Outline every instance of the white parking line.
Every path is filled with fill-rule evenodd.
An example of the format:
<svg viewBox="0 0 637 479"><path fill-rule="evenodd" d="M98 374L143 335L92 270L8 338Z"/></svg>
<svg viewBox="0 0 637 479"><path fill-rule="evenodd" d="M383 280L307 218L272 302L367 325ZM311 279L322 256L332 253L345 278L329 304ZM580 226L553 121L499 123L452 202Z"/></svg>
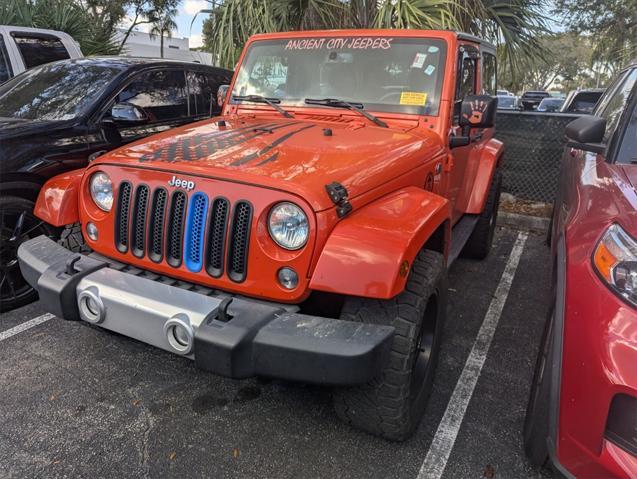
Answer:
<svg viewBox="0 0 637 479"><path fill-rule="evenodd" d="M0 341L2 341L29 329L45 322L55 317L55 315L48 313L45 314L20 324L14 327L0 333Z"/></svg>
<svg viewBox="0 0 637 479"><path fill-rule="evenodd" d="M443 417L438 427L432 443L418 474L417 479L441 479L465 414L483 367L515 274L528 235L524 233L519 233L499 283L459 379L456 385Z"/></svg>

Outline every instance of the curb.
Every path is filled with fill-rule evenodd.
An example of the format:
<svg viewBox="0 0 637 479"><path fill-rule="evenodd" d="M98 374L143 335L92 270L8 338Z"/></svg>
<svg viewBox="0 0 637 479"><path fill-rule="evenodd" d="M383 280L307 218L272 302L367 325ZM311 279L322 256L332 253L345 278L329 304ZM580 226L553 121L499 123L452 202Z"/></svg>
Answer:
<svg viewBox="0 0 637 479"><path fill-rule="evenodd" d="M548 230L550 219L546 217L540 217L524 215L499 211L498 214L497 222L499 226L513 227L519 229L534 231L546 232Z"/></svg>

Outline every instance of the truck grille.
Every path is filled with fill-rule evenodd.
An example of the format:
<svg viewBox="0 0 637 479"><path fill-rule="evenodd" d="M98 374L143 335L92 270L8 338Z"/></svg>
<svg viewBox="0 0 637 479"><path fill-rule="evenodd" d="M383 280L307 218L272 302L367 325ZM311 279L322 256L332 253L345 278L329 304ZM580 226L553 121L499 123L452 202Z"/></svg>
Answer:
<svg viewBox="0 0 637 479"><path fill-rule="evenodd" d="M123 181L119 187L115 226L115 240L118 251L125 253L129 251L137 258L147 257L155 263L165 262L176 269L184 264L189 271L196 272L205 270L207 274L215 278L221 277L225 270L232 281L243 282L247 274L248 250L253 212L252 206L248 201L240 200L233 205L226 198L218 197L210 200L204 192L196 192L189 195L179 189L170 195L164 188L158 188L153 191L146 185L139 185L134 189L128 181Z"/></svg>

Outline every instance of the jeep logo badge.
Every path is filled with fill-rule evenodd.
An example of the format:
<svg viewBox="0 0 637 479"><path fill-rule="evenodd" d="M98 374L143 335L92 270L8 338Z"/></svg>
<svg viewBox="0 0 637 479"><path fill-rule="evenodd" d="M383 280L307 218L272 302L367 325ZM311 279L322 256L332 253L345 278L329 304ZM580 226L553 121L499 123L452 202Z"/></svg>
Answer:
<svg viewBox="0 0 637 479"><path fill-rule="evenodd" d="M182 188L188 191L194 189L195 185L194 181L190 181L183 179L176 178L176 176L173 176L171 180L168 183L169 186L172 186Z"/></svg>

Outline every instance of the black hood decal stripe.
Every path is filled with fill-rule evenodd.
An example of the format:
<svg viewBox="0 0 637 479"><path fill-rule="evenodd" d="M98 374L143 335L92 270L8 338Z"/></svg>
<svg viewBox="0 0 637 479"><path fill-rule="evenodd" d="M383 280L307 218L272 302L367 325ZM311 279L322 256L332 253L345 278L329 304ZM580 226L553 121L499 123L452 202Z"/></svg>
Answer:
<svg viewBox="0 0 637 479"><path fill-rule="evenodd" d="M240 166L264 155L280 144L287 140L291 137L300 132L308 129L314 127L314 125L308 125L301 128L295 130L284 135L280 137L269 145L265 147L257 153L253 153L245 156L231 163L232 166Z"/></svg>
<svg viewBox="0 0 637 479"><path fill-rule="evenodd" d="M212 140L234 135L235 134L239 134L243 131L253 128L261 127L263 125L259 124L219 131L220 130L214 132L200 135L195 135L195 138L198 138L200 142L204 140ZM149 161L162 161L161 154L167 153L172 145L171 145L158 148L151 153L145 154L138 160L142 162ZM171 161L168 159L164 159L163 161Z"/></svg>
<svg viewBox="0 0 637 479"><path fill-rule="evenodd" d="M278 129L298 124L298 122L288 122L286 123L261 123L231 130L204 135L192 135L184 137L181 141L177 140L165 146L158 148L151 154L143 155L139 160L140 162L157 161L172 163L176 161L197 161L205 158L219 151L236 146L247 141Z"/></svg>

